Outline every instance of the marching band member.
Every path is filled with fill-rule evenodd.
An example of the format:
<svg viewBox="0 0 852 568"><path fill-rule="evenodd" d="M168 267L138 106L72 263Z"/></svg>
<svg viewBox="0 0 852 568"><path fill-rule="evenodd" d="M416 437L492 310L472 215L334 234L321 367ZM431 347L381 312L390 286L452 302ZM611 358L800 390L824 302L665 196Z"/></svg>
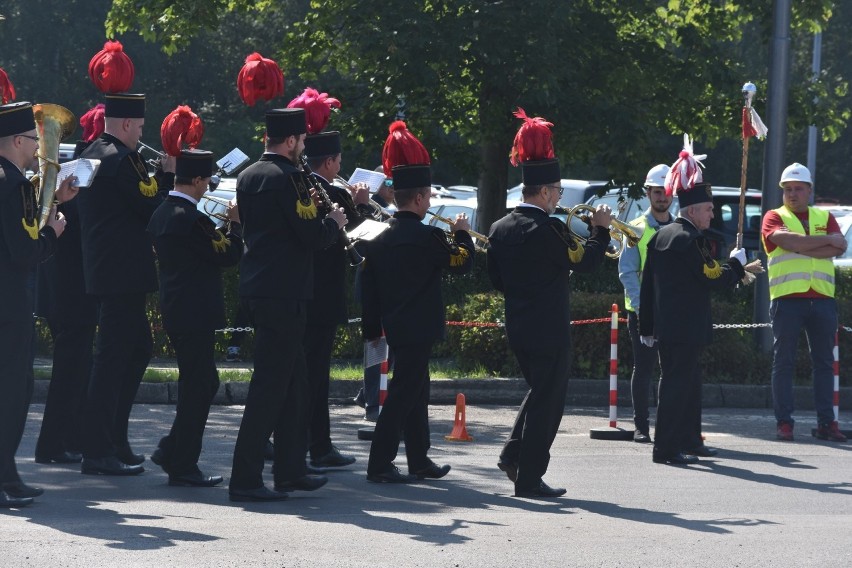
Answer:
<svg viewBox="0 0 852 568"><path fill-rule="evenodd" d="M215 363L215 330L225 325L225 312L221 268L238 264L242 254L241 229L237 207L229 207L227 234L217 229L212 221L197 209L198 202L207 189L215 168L212 153L200 150L184 150L177 156L174 189L154 213L148 225L148 231L153 238L159 264L160 304L164 327L175 350L179 369L177 407L170 433L161 440L151 459L168 473L169 485L210 487L222 483L223 477L203 475L197 464L202 446L202 438L212 400L218 390L219 378Z"/></svg>
<svg viewBox="0 0 852 568"><path fill-rule="evenodd" d="M565 493L565 489L549 487L542 479L549 463L549 453L563 414L570 367L569 277L572 271L590 272L602 262L609 239L610 212L608 206L600 206L592 217L590 237L584 246L574 242L565 224L550 215L554 212L562 193L560 168L552 146L551 124L540 117L529 118L520 107L514 115L524 121L515 138L510 163L522 166L523 202L510 213L492 225L487 249L488 271L492 283L505 296L506 330L509 343L518 360L523 375L530 388L519 410L511 433L501 453L498 465L515 485L515 495L526 497L557 497Z"/></svg>
<svg viewBox="0 0 852 568"><path fill-rule="evenodd" d="M394 349L396 361L387 399L376 423L367 470L367 480L378 483L408 483L418 479L443 477L451 470L449 465L438 466L426 455L431 445L428 418L429 384L429 360L433 343L445 336L445 311L441 293L441 278L444 271L459 275L469 272L473 263L474 245L468 232L470 226L466 216L460 214L452 228L453 240L449 242L443 230L421 223L430 205L431 187L430 159L425 147L408 131L404 122L396 121L390 127L390 133L383 152L386 174L393 179L398 210L388 222L390 227L366 244L363 276L363 311L362 332L366 340L378 339L384 330L388 345ZM398 453L401 429L403 433L409 474L405 476L393 463Z"/></svg>
<svg viewBox="0 0 852 568"><path fill-rule="evenodd" d="M28 101L0 105L0 294L5 306L0 312L0 383L3 395L0 399L0 507L21 507L29 504L44 491L24 484L17 471L15 456L23 434L33 388L30 353L33 330L33 303L32 292L27 282L36 265L52 255L65 226L64 216L51 214L45 226L39 230L39 206L34 188L23 173L37 151L39 143L32 106ZM72 199L77 191L72 178L67 178L57 190L54 197L62 202Z"/></svg>
<svg viewBox="0 0 852 568"><path fill-rule="evenodd" d="M312 298L314 251L331 245L346 222L345 214L336 207L322 218L310 193L310 182L297 165L303 149L306 130L304 109L275 109L266 112L266 151L260 159L238 175L237 199L244 230L245 251L240 266L240 298L245 304L255 331L255 362L244 413L235 448L229 491L231 501L269 501L285 499L289 490L316 490L327 482L326 477L307 474L305 458L307 377L303 343L306 321L306 302ZM264 447L273 431L275 442L274 476L275 490L268 489L263 483Z"/></svg>

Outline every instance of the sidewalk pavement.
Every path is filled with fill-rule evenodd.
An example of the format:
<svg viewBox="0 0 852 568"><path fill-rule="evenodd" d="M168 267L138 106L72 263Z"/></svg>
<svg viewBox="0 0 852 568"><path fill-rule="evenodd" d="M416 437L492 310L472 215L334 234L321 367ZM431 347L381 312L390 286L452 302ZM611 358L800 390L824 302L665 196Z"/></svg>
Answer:
<svg viewBox="0 0 852 568"><path fill-rule="evenodd" d="M467 404L494 404L519 405L529 388L522 378L433 379L430 386L430 404L454 404L457 393L464 393ZM767 377L767 384L755 385L704 384L702 394L703 408L772 408L772 393ZM609 403L609 380L570 379L566 402L567 406L586 406L594 408L607 408ZM177 400L177 386L176 382L150 383L143 382L137 392L136 403L151 404L174 404ZM214 400L216 405L245 404L249 383L243 382L222 382ZM350 404L361 387L361 380L332 380L330 386L329 400L334 404ZM809 386L795 386L794 390L795 408L799 410L814 410L813 389ZM632 407L629 380L619 380L618 385L618 406L628 409ZM33 403L45 403L49 380L36 380ZM840 392L840 410L852 410L852 387L841 387ZM252 367L250 362L235 363L217 362L220 371L228 369L250 372ZM149 369L177 370L176 361L157 359L149 363ZM35 368L49 371L52 363L51 359L37 358ZM655 391L651 400L652 405L657 404Z"/></svg>
<svg viewBox="0 0 852 568"><path fill-rule="evenodd" d="M852 444L825 443L809 436L813 413L800 413L795 442L778 442L771 409L717 409L703 413L703 433L720 454L688 468L653 464L649 445L590 439L589 430L608 424L605 408L567 408L553 446L545 481L569 491L562 499L546 501L514 498L512 485L495 464L516 412L516 406L467 406L467 429L474 442L445 442L453 426L453 406L430 406L432 460L453 466L447 477L406 486L367 483L365 474L370 443L357 440L356 429L366 426L359 407L332 406L332 436L341 451L358 458L352 466L329 473L329 484L315 492L295 492L283 503L230 503L227 494L233 450L243 410L241 406L216 406L210 413L199 466L207 473L226 476L225 485L209 489L169 487L164 472L147 460L144 474L127 478L80 475L79 466L39 465L32 459L43 406L33 404L17 460L23 480L46 491L32 506L18 510L0 510L0 558L8 567L246 567L469 568L504 566L559 567L815 567L852 565L852 548L846 530L852 523ZM149 455L174 419L173 405L135 405L129 431L134 450ZM407 472L403 452L395 463ZM263 479L271 487L268 464ZM840 420L852 420L847 411Z"/></svg>

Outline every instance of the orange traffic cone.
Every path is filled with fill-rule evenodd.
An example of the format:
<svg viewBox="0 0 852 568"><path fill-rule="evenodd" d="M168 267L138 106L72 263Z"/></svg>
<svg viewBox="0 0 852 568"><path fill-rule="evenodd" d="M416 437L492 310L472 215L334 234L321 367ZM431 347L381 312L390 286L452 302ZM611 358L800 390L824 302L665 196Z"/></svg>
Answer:
<svg viewBox="0 0 852 568"><path fill-rule="evenodd" d="M469 436L466 430L465 405L465 394L459 393L456 398L456 404L454 425L451 434L445 436L445 439L451 441L473 441L473 437Z"/></svg>

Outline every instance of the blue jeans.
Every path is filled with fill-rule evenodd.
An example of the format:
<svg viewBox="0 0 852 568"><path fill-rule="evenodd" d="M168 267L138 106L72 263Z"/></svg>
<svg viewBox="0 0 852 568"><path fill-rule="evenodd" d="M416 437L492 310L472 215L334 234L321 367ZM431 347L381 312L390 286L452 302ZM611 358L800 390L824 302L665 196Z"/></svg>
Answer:
<svg viewBox="0 0 852 568"><path fill-rule="evenodd" d="M774 341L773 350L772 387L775 415L778 423L794 424L792 414L794 410L793 379L797 347L801 329L805 330L812 362L815 406L819 425L828 424L835 420L833 409L833 352L838 324L836 301L832 298L778 298L770 302L770 312Z"/></svg>

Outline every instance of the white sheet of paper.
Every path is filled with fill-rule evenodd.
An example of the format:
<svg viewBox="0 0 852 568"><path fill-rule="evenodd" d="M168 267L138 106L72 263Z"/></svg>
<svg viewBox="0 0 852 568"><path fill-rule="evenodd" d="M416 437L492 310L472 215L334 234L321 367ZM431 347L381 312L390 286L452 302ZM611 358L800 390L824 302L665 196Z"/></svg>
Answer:
<svg viewBox="0 0 852 568"><path fill-rule="evenodd" d="M388 359L388 347L386 338L383 336L373 340L364 342L364 367L367 368L380 364Z"/></svg>
<svg viewBox="0 0 852 568"><path fill-rule="evenodd" d="M57 186L68 177L73 175L77 177L77 185L80 187L89 187L100 165L100 160L83 158L74 160L61 164L60 169L57 175Z"/></svg>
<svg viewBox="0 0 852 568"><path fill-rule="evenodd" d="M375 193L380 187L383 182L384 184L385 177L383 173L360 168L356 168L352 175L348 181L349 185L353 185L362 182L367 184L370 188L370 193Z"/></svg>
<svg viewBox="0 0 852 568"><path fill-rule="evenodd" d="M249 157L238 148L235 148L225 156L216 162L217 166L223 170L227 175L231 175L249 161Z"/></svg>

